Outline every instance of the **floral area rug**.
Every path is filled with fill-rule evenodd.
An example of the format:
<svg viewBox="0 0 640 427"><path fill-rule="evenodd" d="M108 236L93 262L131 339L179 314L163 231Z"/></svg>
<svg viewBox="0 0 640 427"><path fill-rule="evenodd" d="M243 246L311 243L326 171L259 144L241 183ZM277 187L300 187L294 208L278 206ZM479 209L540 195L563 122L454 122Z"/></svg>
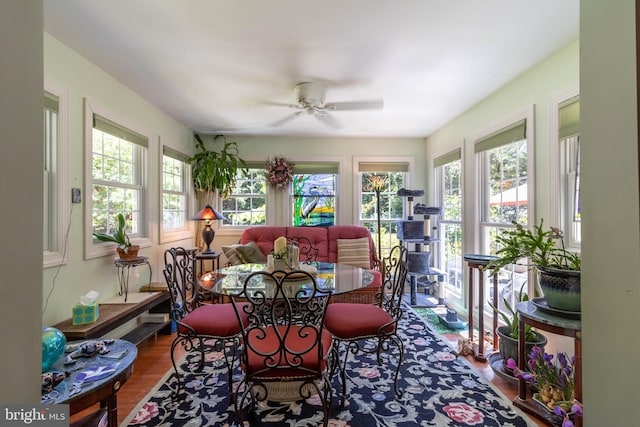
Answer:
<svg viewBox="0 0 640 427"><path fill-rule="evenodd" d="M340 389L338 378L333 379L334 399L329 425L334 427L415 426L494 426L499 427L536 426L517 409L465 359L457 356L452 348L417 314L407 305L399 328L405 345L405 356L400 372L399 385L404 394L397 400L393 389L393 371L389 368L396 365L397 350L379 368L374 356L359 354L350 358L347 377L347 399L344 407L339 406L338 393ZM219 354L211 353L203 371L195 374L187 374L185 390L175 402L171 397L171 391L176 382L171 370L141 404L129 414L123 425L136 426L238 426L237 419L227 394L227 373ZM321 404L313 397L305 401L280 403L269 402L257 408L258 426L317 426L322 424ZM242 377L237 367L233 381ZM181 364L188 363L191 356L187 355Z"/></svg>

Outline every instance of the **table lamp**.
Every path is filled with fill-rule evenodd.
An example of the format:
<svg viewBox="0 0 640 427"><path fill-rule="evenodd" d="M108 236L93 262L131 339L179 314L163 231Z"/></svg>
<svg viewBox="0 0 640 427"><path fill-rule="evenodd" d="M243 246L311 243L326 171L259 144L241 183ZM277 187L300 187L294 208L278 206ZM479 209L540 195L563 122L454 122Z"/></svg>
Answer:
<svg viewBox="0 0 640 427"><path fill-rule="evenodd" d="M210 245L213 240L215 235L215 231L211 226L214 220L227 219L220 213L211 206L207 204L203 209L199 211L196 215L192 217L192 220L200 220L205 221L205 226L202 232L203 239L206 244L206 249L202 252L203 254L215 252L210 248Z"/></svg>

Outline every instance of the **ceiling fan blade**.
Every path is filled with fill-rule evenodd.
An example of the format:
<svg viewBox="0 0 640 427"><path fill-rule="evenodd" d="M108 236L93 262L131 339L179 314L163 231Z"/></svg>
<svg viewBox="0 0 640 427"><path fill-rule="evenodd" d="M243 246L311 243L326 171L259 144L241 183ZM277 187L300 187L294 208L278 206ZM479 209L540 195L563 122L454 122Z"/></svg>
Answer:
<svg viewBox="0 0 640 427"><path fill-rule="evenodd" d="M359 101L347 102L338 102L326 103L324 107L326 110L337 111L357 110L372 109L382 109L384 106L384 101L381 99L374 100Z"/></svg>
<svg viewBox="0 0 640 427"><path fill-rule="evenodd" d="M266 101L260 103L264 105L278 106L283 107L296 109L300 109L301 108L300 106L296 104L286 103L275 102Z"/></svg>
<svg viewBox="0 0 640 427"><path fill-rule="evenodd" d="M291 114L280 119L270 124L271 127L275 127L280 126L286 123L295 118L301 114L301 112L297 112L292 114Z"/></svg>
<svg viewBox="0 0 640 427"><path fill-rule="evenodd" d="M318 120L331 127L335 129L337 129L341 128L341 124L330 115L326 113L320 114L322 113L317 113L319 114L315 114L315 116Z"/></svg>

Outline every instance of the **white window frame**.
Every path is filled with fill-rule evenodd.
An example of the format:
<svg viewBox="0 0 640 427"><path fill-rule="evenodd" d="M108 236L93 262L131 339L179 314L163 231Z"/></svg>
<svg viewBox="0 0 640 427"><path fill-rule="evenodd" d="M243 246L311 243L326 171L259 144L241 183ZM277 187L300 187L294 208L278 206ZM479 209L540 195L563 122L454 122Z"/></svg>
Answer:
<svg viewBox="0 0 640 427"><path fill-rule="evenodd" d="M165 144L161 144L160 148L159 163L159 189L160 193L159 200L159 210L160 214L158 219L160 242L162 244L194 237L193 227L190 224L190 212L193 212L194 194L191 176L191 166L186 160L189 156L185 155ZM165 228L163 220L164 214L164 209L163 200L165 192L183 195L185 200L184 227L174 228ZM169 157L182 162L184 166L182 180L183 191L179 192L164 190L164 159L165 155Z"/></svg>
<svg viewBox="0 0 640 427"><path fill-rule="evenodd" d="M556 226L564 232L566 248L579 253L581 247L580 242L576 241L570 228L570 215L572 215L573 202L569 199L574 197L574 189L570 182L566 182L566 170L563 160L565 160L563 144L559 137L560 123L560 108L563 103L571 99L579 96L579 86L575 84L550 98L549 107L549 186L551 221L550 226Z"/></svg>
<svg viewBox="0 0 640 427"><path fill-rule="evenodd" d="M371 220L362 220L362 205L361 207L362 193L360 164L367 163L375 163L382 164L386 163L393 164L407 164L408 171L405 174L405 188L411 188L415 167L415 158L408 156L353 156L353 188L354 200L357 205L357 209L354 209L354 214L353 223L362 225L363 222L371 222ZM403 219L407 219L409 214L407 211L408 208L407 197L402 197L403 215ZM376 249L378 245L379 242L375 241ZM386 245L382 244L383 248Z"/></svg>
<svg viewBox="0 0 640 427"><path fill-rule="evenodd" d="M509 127L515 123L526 120L525 137L527 144L527 225L530 229L535 222L535 147L535 127L533 106L513 115L474 137L474 149L476 143L488 136ZM512 223L491 223L484 220L483 209L488 209L490 195L486 189L486 180L489 173L484 164L484 157L488 154L485 152L474 153L475 157L476 196L474 202L476 207L474 211L475 219L472 223L474 240L472 253L489 254L490 236L490 227L513 228ZM535 290L535 276L530 270L527 277L527 285L525 289L528 295L533 295ZM494 312L484 301L483 306L483 313L493 320ZM483 282L487 288L484 295L489 295L488 286L493 286L493 281L488 279ZM466 310L476 310L476 307L469 307L469 301L465 299ZM518 284L512 284L512 292L520 291ZM468 277L463 292L468 296ZM505 297L509 298L508 295L499 294L499 298Z"/></svg>
<svg viewBox="0 0 640 427"><path fill-rule="evenodd" d="M269 210L270 202L270 186L267 181L266 177L263 173L263 178L265 186L265 191L264 195L252 194L245 194L241 195L233 194L228 195L227 199L238 197L248 197L250 198L265 197L265 225L269 225L270 214ZM258 225L243 225L225 224L224 221L215 221L220 223L219 230L242 230L251 227ZM264 165L266 162L261 166L262 162L261 163L246 161L248 168L248 170L265 170ZM219 199L217 202L218 204L219 210L223 215L227 216L223 208L224 204L224 201ZM240 169L236 176L237 180L242 179L243 173Z"/></svg>
<svg viewBox="0 0 640 427"><path fill-rule="evenodd" d="M139 161L141 186L142 190L140 204L139 233L131 237L132 244L139 245L143 247L150 247L152 243L149 234L149 213L151 209L149 201L149 174L148 159L153 158L153 147L151 133L137 124L133 123L92 101L85 98L84 102L85 122L85 170L85 189L93 188L92 169L92 139L94 114L103 117L128 129L146 138L148 142L148 146L142 150L142 155ZM114 244L94 241L92 233L93 227L92 217L93 213L93 201L91 191L86 190L85 195L85 228L84 239L85 259L89 259L114 254Z"/></svg>
<svg viewBox="0 0 640 427"><path fill-rule="evenodd" d="M67 264L68 258L67 244L71 212L70 195L70 190L68 182L68 154L69 148L68 125L69 95L66 89L50 81L45 81L43 90L57 97L58 101L56 147L50 147L52 155L51 163L52 173L51 179L45 178L45 197L53 198L48 205L50 209L47 216L44 220L48 221L46 225L50 231L49 235L53 237L48 250L43 250L43 268Z"/></svg>
<svg viewBox="0 0 640 427"><path fill-rule="evenodd" d="M456 148L447 152L434 155L434 161L440 157L459 150L460 158L446 163L439 166L434 165L435 183L435 197L437 201L436 205L442 207L443 213L439 220L438 229L438 236L439 240L436 245L436 254L435 265L445 273L445 285L446 291L440 290L439 294L451 304L451 299L456 301L458 305L462 304L465 295L464 282L463 278L465 269L465 264L463 259L465 242L464 239L464 200L465 196L464 191L464 163L461 148ZM444 167L454 162L460 162L460 218L457 220L445 218L445 208L443 188L444 184ZM449 266L445 265L442 256L444 250L445 236L444 236L446 224L459 226L461 230L461 251L458 271L449 271ZM449 283L452 272L454 276L454 280L460 281L460 285L459 289Z"/></svg>

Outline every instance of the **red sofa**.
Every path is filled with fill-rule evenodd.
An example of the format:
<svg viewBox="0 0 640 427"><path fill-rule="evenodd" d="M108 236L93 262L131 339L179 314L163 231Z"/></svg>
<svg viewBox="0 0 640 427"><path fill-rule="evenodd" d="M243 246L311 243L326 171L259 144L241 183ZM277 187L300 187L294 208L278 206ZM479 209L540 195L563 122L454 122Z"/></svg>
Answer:
<svg viewBox="0 0 640 427"><path fill-rule="evenodd" d="M350 239L367 238L369 242L370 269L374 269L378 268L378 261L376 249L370 233L368 229L362 226L352 225L344 225L342 226L312 227L261 226L251 227L244 230L240 238L240 243L245 244L249 242L255 242L264 254L267 255L273 250L274 241L279 237L283 236L289 239L302 237L308 239L313 247L318 249L317 261L338 263L338 239Z"/></svg>
<svg viewBox="0 0 640 427"><path fill-rule="evenodd" d="M382 284L382 276L379 270L381 264L377 256L377 252L369 230L365 227L356 225L336 225L338 226L316 227L269 226L256 226L245 229L241 235L239 243L244 244L255 242L265 256L273 250L274 241L279 237L283 236L288 239L297 238L307 238L313 247L318 249L317 261L324 262L340 262L338 255L338 239L357 239L366 238L369 242L369 267L374 273L374 282L369 286L350 293L333 297L334 301L343 301L373 303L373 297Z"/></svg>

